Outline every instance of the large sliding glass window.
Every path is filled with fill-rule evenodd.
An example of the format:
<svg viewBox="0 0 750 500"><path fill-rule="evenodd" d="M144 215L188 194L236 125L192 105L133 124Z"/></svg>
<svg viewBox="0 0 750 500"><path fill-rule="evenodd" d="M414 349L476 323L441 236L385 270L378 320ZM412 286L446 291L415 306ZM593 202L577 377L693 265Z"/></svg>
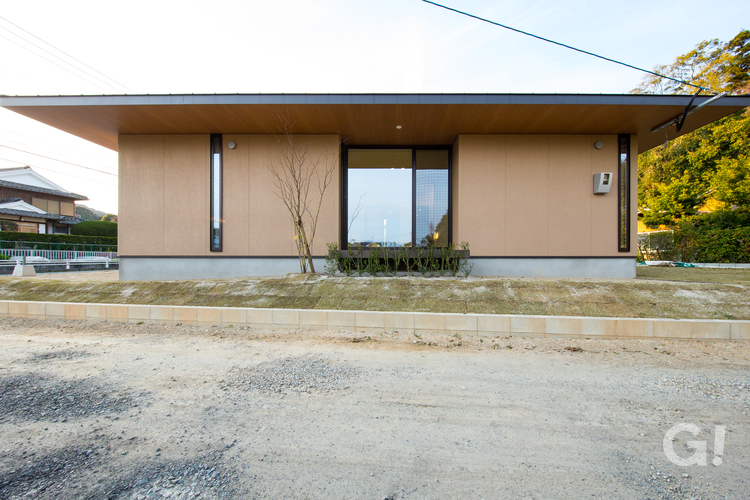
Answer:
<svg viewBox="0 0 750 500"><path fill-rule="evenodd" d="M401 149L377 148L348 148L345 191L346 225L342 230L348 245L371 246L400 246L427 245L446 246L450 240L449 227L449 178L450 152L448 148L434 149L405 148Z"/></svg>
<svg viewBox="0 0 750 500"><path fill-rule="evenodd" d="M619 151L618 184L619 231L618 238L620 252L630 252L630 146L630 137L622 134L619 138Z"/></svg>
<svg viewBox="0 0 750 500"><path fill-rule="evenodd" d="M412 240L412 151L408 149L350 149L348 157L348 242L352 244L391 246L399 246L410 245Z"/></svg>
<svg viewBox="0 0 750 500"><path fill-rule="evenodd" d="M210 251L214 252L218 252L222 251L222 135L211 135L210 141L211 145L210 164L210 184L211 188L210 205Z"/></svg>

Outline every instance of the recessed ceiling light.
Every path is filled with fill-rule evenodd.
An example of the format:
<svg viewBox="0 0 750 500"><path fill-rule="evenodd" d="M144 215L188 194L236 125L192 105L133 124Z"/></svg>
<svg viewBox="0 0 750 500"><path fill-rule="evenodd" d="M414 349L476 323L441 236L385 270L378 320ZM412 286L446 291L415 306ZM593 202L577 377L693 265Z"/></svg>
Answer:
<svg viewBox="0 0 750 500"><path fill-rule="evenodd" d="M400 130L402 129L402 125L398 125L397 124L396 129Z"/></svg>

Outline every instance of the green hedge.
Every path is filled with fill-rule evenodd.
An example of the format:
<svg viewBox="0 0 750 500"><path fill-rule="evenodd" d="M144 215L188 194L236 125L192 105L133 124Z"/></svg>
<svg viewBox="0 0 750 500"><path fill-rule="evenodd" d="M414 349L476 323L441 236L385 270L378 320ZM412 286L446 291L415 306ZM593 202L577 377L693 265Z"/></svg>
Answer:
<svg viewBox="0 0 750 500"><path fill-rule="evenodd" d="M74 235L26 233L14 232L6 232L0 232L0 249L32 248L38 250L65 250L117 252L117 238L105 237L78 236Z"/></svg>
<svg viewBox="0 0 750 500"><path fill-rule="evenodd" d="M694 228L682 228L674 232L675 245L684 262L725 263L750 263L750 226L730 229L720 229L698 230Z"/></svg>
<svg viewBox="0 0 750 500"><path fill-rule="evenodd" d="M697 215L680 221L672 230L653 233L639 238L638 260L663 260L705 263L750 263L750 210L721 210L716 212Z"/></svg>
<svg viewBox="0 0 750 500"><path fill-rule="evenodd" d="M117 237L117 224L112 222L98 221L83 221L71 227L71 234L75 235L107 237Z"/></svg>
<svg viewBox="0 0 750 500"><path fill-rule="evenodd" d="M0 241L24 241L29 242L52 243L89 244L115 246L117 245L117 237L88 236L53 234L23 233L19 232L8 232L4 231L0 233Z"/></svg>

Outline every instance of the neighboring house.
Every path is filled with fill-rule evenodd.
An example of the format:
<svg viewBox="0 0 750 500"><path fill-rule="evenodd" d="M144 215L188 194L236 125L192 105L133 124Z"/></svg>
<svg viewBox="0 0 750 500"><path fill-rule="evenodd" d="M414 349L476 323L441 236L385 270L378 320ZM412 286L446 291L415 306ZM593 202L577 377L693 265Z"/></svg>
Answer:
<svg viewBox="0 0 750 500"><path fill-rule="evenodd" d="M15 224L20 232L59 234L69 234L69 227L81 221L75 215L75 201L89 199L83 196L70 192L35 172L28 167L24 167L0 169L0 221L9 221Z"/></svg>
<svg viewBox="0 0 750 500"><path fill-rule="evenodd" d="M333 159L335 175L323 201L313 252L321 260L330 241L345 249L349 242L412 246L428 242L469 242L476 275L575 277L634 277L637 248L637 154L750 105L749 96L732 96L716 100L689 115L678 135L674 126L660 127L682 113L692 96L632 95L455 94L367 95L215 95L0 97L1 106L119 152L119 250L121 279L176 279L283 274L299 270L291 218L277 195L269 165L279 159L279 117L291 122L297 145L307 146L308 158ZM607 179L610 192L595 194L595 179ZM701 95L694 100L696 107L709 99Z"/></svg>

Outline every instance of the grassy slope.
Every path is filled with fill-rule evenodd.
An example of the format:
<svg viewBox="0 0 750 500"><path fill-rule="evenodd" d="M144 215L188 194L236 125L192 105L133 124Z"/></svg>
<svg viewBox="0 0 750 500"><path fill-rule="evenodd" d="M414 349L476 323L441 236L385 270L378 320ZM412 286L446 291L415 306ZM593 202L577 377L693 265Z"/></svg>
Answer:
<svg viewBox="0 0 750 500"><path fill-rule="evenodd" d="M473 278L469 279L381 278L340 278L291 275L283 278L154 282L74 282L51 280L0 278L0 299L112 303L321 309L454 312L507 314L732 319L750 319L750 271L667 269L639 269L639 280L580 280ZM694 283L699 280L716 282Z"/></svg>

